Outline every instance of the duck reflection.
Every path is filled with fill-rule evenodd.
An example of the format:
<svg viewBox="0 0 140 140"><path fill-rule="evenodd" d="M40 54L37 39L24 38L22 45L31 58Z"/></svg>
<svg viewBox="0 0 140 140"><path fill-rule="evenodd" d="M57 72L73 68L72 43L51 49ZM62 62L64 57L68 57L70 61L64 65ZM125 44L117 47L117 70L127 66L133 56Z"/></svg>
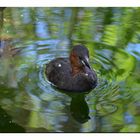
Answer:
<svg viewBox="0 0 140 140"><path fill-rule="evenodd" d="M84 123L88 121L90 119L89 112L89 107L87 103L85 97L86 99L86 96L89 92L90 91L86 92L80 92L82 93L76 92L72 92L64 90L58 89L56 87L52 86L52 88L59 92L62 92L60 93L68 95L71 99L70 105L69 106L71 116L75 119L73 120L75 120L80 123Z"/></svg>
<svg viewBox="0 0 140 140"><path fill-rule="evenodd" d="M82 94L77 93L79 94L73 93L67 93L67 95L71 97L70 108L70 112L72 116L76 121L80 123L84 123L88 121L90 119L89 114L89 108L87 103L85 99L86 95L87 94L80 93Z"/></svg>
<svg viewBox="0 0 140 140"><path fill-rule="evenodd" d="M70 110L71 114L75 120L81 123L85 123L86 122L90 119L89 114L89 108L86 101L85 100L85 95L78 95L74 97L72 97L72 98L70 106Z"/></svg>

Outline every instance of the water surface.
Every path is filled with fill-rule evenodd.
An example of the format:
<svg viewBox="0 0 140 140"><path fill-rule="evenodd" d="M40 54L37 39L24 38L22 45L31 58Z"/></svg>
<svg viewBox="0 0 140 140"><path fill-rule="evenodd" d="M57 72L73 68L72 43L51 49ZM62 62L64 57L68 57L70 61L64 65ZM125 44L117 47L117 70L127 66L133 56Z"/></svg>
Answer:
<svg viewBox="0 0 140 140"><path fill-rule="evenodd" d="M1 35L0 48L0 127L0 132L140 132L140 78L140 21L140 8L7 8L5 9L0 9L0 31ZM92 67L96 72L98 76L98 86L93 90L87 93L71 93L54 88L47 80L44 74L45 64L57 57L68 57L71 49L74 44L82 44L86 45L90 53L90 62Z"/></svg>

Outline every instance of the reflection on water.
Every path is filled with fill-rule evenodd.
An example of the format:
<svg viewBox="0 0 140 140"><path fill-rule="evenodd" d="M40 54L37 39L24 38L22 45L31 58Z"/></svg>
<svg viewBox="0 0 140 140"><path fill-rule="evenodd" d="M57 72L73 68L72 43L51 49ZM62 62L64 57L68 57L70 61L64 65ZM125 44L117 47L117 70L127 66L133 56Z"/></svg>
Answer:
<svg viewBox="0 0 140 140"><path fill-rule="evenodd" d="M140 30L140 8L8 8L4 9L0 9L0 21L1 32L0 45L0 119L0 132L140 132L139 122L140 114L140 60L139 42ZM77 44L82 43L88 47L90 54L90 62L92 67L94 68L98 75L98 86L93 90L87 93L73 93L59 90L52 86L47 80L44 73L46 63L57 57L68 57L70 51L73 44Z"/></svg>
<svg viewBox="0 0 140 140"><path fill-rule="evenodd" d="M79 95L77 96L72 98L70 106L70 111L75 120L76 120L81 123L85 123L86 122L90 119L89 114L89 108L85 100L85 99L84 95Z"/></svg>

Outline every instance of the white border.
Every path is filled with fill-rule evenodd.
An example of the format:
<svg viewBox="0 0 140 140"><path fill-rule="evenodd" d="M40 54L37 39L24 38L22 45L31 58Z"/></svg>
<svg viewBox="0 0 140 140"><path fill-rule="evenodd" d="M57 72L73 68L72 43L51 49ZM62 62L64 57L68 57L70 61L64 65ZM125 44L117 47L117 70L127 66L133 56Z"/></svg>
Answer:
<svg viewBox="0 0 140 140"><path fill-rule="evenodd" d="M7 0L0 0L0 7L42 7L140 7L140 0L22 0L8 0L8 3ZM97 140L101 139L106 140L125 140L125 139L129 140L136 139L134 140L140 139L140 134L117 134L100 134L102 133L94 134L53 134L55 133L49 134L38 134L32 133L34 134L0 134L0 139L6 139L23 140L27 139L34 140L47 140L45 139L52 140L65 140L69 139L69 140L73 139L78 140L76 139L85 140Z"/></svg>
<svg viewBox="0 0 140 140"><path fill-rule="evenodd" d="M5 0L0 0L0 7L6 6L11 7L140 7L140 0L7 0L9 1Z"/></svg>
<svg viewBox="0 0 140 140"><path fill-rule="evenodd" d="M60 134L52 133L48 134L42 133L38 134L34 133L31 134L27 133L29 134L25 133L27 134L0 134L0 138L3 140L7 139L10 140L12 139L17 140L28 140L26 139L33 140L80 140L78 139L83 140L133 140L131 139L139 140L140 138L140 134L136 134L128 133L130 134L126 133L128 134L117 133L113 134L115 133L108 134L98 133L94 134L96 133L80 133L76 134L66 133L65 134L59 133Z"/></svg>

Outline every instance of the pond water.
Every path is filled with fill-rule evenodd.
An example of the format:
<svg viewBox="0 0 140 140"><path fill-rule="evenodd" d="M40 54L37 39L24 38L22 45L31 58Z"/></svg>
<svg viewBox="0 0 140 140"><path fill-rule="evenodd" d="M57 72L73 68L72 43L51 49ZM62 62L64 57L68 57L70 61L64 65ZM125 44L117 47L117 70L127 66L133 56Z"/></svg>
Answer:
<svg viewBox="0 0 140 140"><path fill-rule="evenodd" d="M0 132L140 132L140 47L140 8L6 8L4 9L0 8L0 32L1 36L0 47ZM68 57L71 49L74 44L83 44L89 49L90 57L90 63L92 67L96 72L98 76L98 86L89 92L85 93L71 93L54 88L47 80L44 73L45 65L46 64L53 59L59 57Z"/></svg>

